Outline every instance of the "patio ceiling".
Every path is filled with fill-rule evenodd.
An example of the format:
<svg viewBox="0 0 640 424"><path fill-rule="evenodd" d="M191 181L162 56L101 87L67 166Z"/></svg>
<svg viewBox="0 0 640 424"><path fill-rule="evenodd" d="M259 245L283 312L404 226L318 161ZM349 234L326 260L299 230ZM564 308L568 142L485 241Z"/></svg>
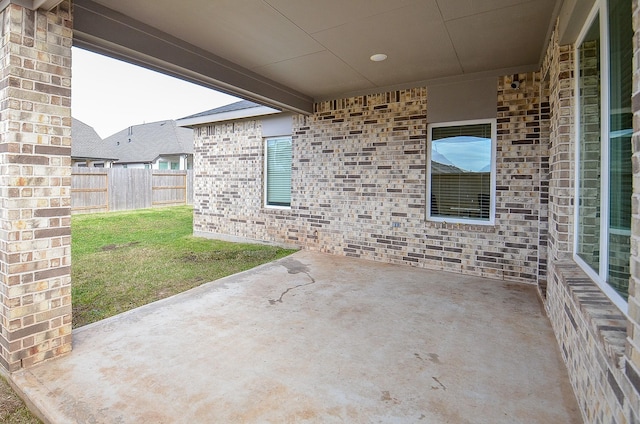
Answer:
<svg viewBox="0 0 640 424"><path fill-rule="evenodd" d="M469 79L538 69L554 21L559 12L562 0L274 0L75 0L74 5L75 45L100 52L270 105L301 112L310 112L313 101L366 92L378 92L385 89L415 86L445 79ZM389 58L382 62L373 62L368 58L375 53L385 53Z"/></svg>

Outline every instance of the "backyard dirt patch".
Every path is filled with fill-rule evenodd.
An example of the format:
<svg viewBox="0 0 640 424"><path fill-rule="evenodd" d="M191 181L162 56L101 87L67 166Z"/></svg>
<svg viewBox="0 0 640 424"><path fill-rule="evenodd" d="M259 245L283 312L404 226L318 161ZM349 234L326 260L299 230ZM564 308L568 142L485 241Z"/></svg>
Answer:
<svg viewBox="0 0 640 424"><path fill-rule="evenodd" d="M131 242L122 245L110 244L106 245L101 248L102 251L111 251L127 247L135 246L141 243L139 242Z"/></svg>

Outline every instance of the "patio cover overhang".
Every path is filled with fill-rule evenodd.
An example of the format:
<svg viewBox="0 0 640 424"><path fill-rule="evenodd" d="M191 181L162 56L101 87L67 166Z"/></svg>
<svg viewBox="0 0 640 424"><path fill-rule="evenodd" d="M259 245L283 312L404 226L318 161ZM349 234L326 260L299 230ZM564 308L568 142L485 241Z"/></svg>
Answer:
<svg viewBox="0 0 640 424"><path fill-rule="evenodd" d="M29 9L34 10L39 10L48 11L52 9L62 2L62 0L2 0L0 3L0 9L4 9L8 4L16 4Z"/></svg>
<svg viewBox="0 0 640 424"><path fill-rule="evenodd" d="M305 114L312 113L314 101L402 88L448 83L538 70L557 16L565 17L561 25L562 38L570 38L578 35L572 18L587 13L593 1L561 0L508 0L481 2L429 0L392 2L376 1L325 2L272 0L264 1L214 3L203 0L176 2L168 0L141 0L134 2L122 0L75 0L74 5L74 45L136 64L269 106ZM386 53L389 59L381 63L373 63L368 57L376 53Z"/></svg>

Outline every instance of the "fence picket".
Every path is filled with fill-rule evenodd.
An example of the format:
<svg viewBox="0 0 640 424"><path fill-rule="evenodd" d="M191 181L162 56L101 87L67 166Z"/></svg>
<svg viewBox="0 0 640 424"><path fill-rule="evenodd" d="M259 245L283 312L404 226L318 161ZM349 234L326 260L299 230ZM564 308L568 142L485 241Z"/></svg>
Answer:
<svg viewBox="0 0 640 424"><path fill-rule="evenodd" d="M90 213L148 208L160 206L187 204L193 204L193 170L180 171L120 168L74 168L72 172L71 204L73 213Z"/></svg>

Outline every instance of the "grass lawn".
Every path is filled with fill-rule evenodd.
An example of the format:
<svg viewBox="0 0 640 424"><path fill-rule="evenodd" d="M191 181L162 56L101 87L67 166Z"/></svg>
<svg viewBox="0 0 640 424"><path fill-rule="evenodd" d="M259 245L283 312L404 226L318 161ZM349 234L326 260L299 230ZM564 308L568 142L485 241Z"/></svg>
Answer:
<svg viewBox="0 0 640 424"><path fill-rule="evenodd" d="M73 324L75 328L109 317L133 308L167 297L194 287L289 255L294 251L271 246L233 243L192 237L192 208L187 206L99 214L77 215L72 216L72 286Z"/></svg>
<svg viewBox="0 0 640 424"><path fill-rule="evenodd" d="M39 424L41 423L29 410L24 403L13 391L5 379L0 375L0 423L11 424Z"/></svg>
<svg viewBox="0 0 640 424"><path fill-rule="evenodd" d="M210 281L224 277L291 254L292 250L262 245L232 243L192 237L192 207L173 207L101 214L77 215L72 216L72 282L73 326L79 327L186 290ZM22 401L12 390L5 380L0 375L0 423L17 424L39 424L39 420L31 414Z"/></svg>

